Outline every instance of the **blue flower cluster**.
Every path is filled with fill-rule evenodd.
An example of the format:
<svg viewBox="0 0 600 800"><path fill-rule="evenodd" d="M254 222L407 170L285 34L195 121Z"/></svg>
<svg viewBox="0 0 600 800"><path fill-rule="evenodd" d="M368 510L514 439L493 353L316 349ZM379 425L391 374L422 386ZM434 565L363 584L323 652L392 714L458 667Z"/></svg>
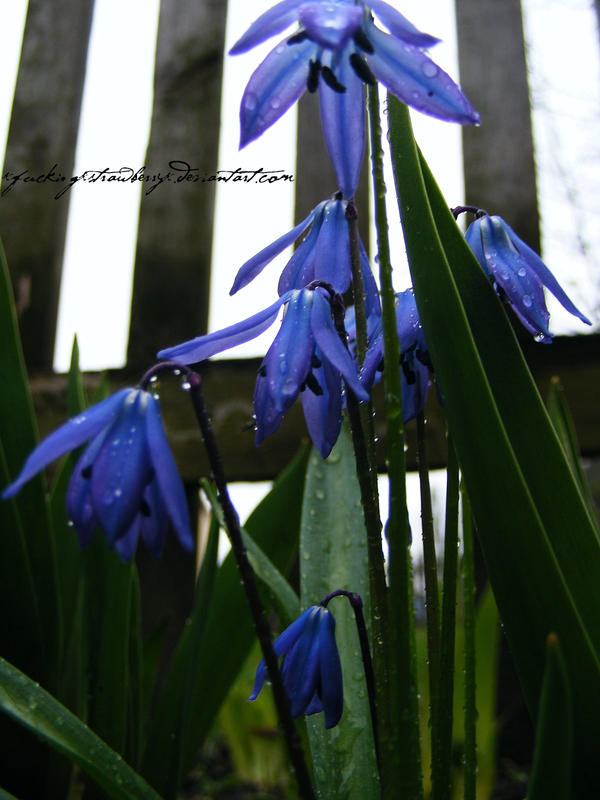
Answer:
<svg viewBox="0 0 600 800"><path fill-rule="evenodd" d="M283 0L260 16L230 50L231 55L243 53L296 23L301 27L274 48L251 76L242 99L240 113L242 147L259 136L287 111L306 91L319 93L321 116L324 136L343 196L351 198L356 190L365 144L365 117L364 86L379 81L406 104L434 117L464 124L478 124L480 118L453 80L429 58L423 50L436 44L439 40L418 30L402 14L382 0L371 0L366 3L349 0ZM385 32L375 25L371 11L390 32Z"/></svg>

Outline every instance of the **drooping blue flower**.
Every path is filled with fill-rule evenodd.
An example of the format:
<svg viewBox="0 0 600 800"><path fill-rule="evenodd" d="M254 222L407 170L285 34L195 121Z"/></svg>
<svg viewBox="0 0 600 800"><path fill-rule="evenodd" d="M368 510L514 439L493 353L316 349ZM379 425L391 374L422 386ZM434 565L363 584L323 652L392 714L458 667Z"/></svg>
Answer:
<svg viewBox="0 0 600 800"><path fill-rule="evenodd" d="M552 335L548 329L549 313L545 304L544 286L553 294L566 310L588 325L592 322L579 311L563 290L552 273L537 254L517 236L513 230L501 217L484 214L476 219L468 228L465 237L471 249L484 270L493 283L498 295L506 300L527 330L533 334L538 342L551 343Z"/></svg>
<svg viewBox="0 0 600 800"><path fill-rule="evenodd" d="M349 289L352 278L348 224L345 217L348 204L339 193L330 199L319 203L303 221L244 263L237 273L230 294L234 294L249 283L278 255L303 235L305 235L284 269L279 280L278 291L281 296L292 289L301 289L314 281L320 281L331 285L336 292L343 294ZM367 313L378 311L379 301L377 288L364 247L359 241Z"/></svg>
<svg viewBox="0 0 600 800"><path fill-rule="evenodd" d="M368 400L368 393L359 381L354 360L336 330L327 296L328 292L320 287L289 290L268 308L239 323L161 351L158 357L186 364L198 363L217 353L252 339L261 333L275 321L282 306L286 306L280 330L268 351L258 372L254 400L257 445L278 429L285 413L301 392L305 417L311 439L323 457L327 457L337 438L341 423L343 388L343 379L360 400Z"/></svg>
<svg viewBox="0 0 600 800"><path fill-rule="evenodd" d="M403 418L405 423L424 411L427 401L430 379L431 362L420 321L413 290L409 289L396 295L395 304L396 324L400 347L400 362L402 385L402 396ZM380 373L384 366L383 357L383 335L381 314L369 316L367 322L368 349L360 373L361 383L369 390L378 382ZM355 339L355 330L354 309L347 310L345 325L351 342Z"/></svg>
<svg viewBox="0 0 600 800"><path fill-rule="evenodd" d="M284 686L290 701L293 717L324 711L326 728L334 727L341 719L343 708L343 686L341 665L335 638L335 620L330 611L322 606L311 606L279 636L273 645L276 655L283 658L281 669ZM264 659L258 666L253 691L249 700L254 701L262 689L267 675Z"/></svg>
<svg viewBox="0 0 600 800"><path fill-rule="evenodd" d="M162 550L170 520L183 547L191 551L193 544L185 493L162 426L159 402L152 394L142 389L127 388L74 417L41 442L29 456L19 476L2 494L3 500L12 497L35 475L55 460L89 441L88 446L79 459L71 478L66 498L68 517L76 529L81 547L90 542L96 526L100 526L106 534L109 546L116 548L123 560L129 560L135 552L140 538L157 558Z"/></svg>
<svg viewBox="0 0 600 800"><path fill-rule="evenodd" d="M259 17L231 49L232 54L243 53L297 22L301 28L273 50L251 76L242 99L240 112L241 130L240 148L257 138L285 112L306 90L319 92L324 135L344 197L352 198L357 185L365 142L365 118L364 85L379 80L404 103L435 117L464 124L478 124L479 117L458 87L422 50L439 41L434 37L420 32L401 14L382 0L360 3L349 0L283 0ZM386 33L375 26L369 7L390 32Z"/></svg>

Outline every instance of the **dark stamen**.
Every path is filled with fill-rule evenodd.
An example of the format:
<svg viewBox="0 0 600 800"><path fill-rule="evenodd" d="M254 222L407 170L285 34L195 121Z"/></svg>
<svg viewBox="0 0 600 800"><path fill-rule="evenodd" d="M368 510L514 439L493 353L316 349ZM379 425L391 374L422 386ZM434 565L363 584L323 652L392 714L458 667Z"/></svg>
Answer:
<svg viewBox="0 0 600 800"><path fill-rule="evenodd" d="M89 466L84 467L81 472L81 477L87 480L91 478L93 465L87 465Z"/></svg>
<svg viewBox="0 0 600 800"><path fill-rule="evenodd" d="M318 86L319 74L321 67L320 61L312 61L312 59L309 63L309 72L307 80L307 89L309 93L313 93L317 90Z"/></svg>
<svg viewBox="0 0 600 800"><path fill-rule="evenodd" d="M150 517L151 515L151 509L149 505L145 499L142 499L140 506L140 513L145 517Z"/></svg>
<svg viewBox="0 0 600 800"><path fill-rule="evenodd" d="M323 395L323 390L315 377L312 372L309 372L306 378L305 383L308 388L317 396Z"/></svg>
<svg viewBox="0 0 600 800"><path fill-rule="evenodd" d="M346 87L338 81L335 75L331 69L324 65L321 69L321 73L324 81L332 90L339 93L343 93L346 91Z"/></svg>
<svg viewBox="0 0 600 800"><path fill-rule="evenodd" d="M287 45L293 45L301 42L305 40L308 36L307 32L304 30L300 30L295 34L290 37L287 41Z"/></svg>
<svg viewBox="0 0 600 800"><path fill-rule="evenodd" d="M354 34L353 39L357 46L363 51L371 54L374 53L374 48L365 33L360 29Z"/></svg>
<svg viewBox="0 0 600 800"><path fill-rule="evenodd" d="M376 85L376 79L365 60L357 53L352 53L350 56L350 63L357 76L365 83L369 85Z"/></svg>
<svg viewBox="0 0 600 800"><path fill-rule="evenodd" d="M317 357L317 355L313 353L311 357L311 367L317 369L322 366L322 364L321 360Z"/></svg>

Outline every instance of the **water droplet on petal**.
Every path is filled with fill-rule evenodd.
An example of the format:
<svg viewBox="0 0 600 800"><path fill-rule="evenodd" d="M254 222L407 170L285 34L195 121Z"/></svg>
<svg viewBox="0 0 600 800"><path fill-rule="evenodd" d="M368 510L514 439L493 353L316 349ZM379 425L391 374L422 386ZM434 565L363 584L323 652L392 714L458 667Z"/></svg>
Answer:
<svg viewBox="0 0 600 800"><path fill-rule="evenodd" d="M523 267L521 267L518 271L518 272L519 277L523 277L522 278L526 276L526 269Z"/></svg>
<svg viewBox="0 0 600 800"><path fill-rule="evenodd" d="M250 111L254 110L256 108L258 100L256 94L250 93L246 95L244 102L244 106L245 110Z"/></svg>
<svg viewBox="0 0 600 800"><path fill-rule="evenodd" d="M439 70L437 66L432 62L426 61L422 63L421 68L424 75L429 78L433 78L438 74Z"/></svg>
<svg viewBox="0 0 600 800"><path fill-rule="evenodd" d="M528 295L524 295L522 299L523 303L526 308L531 308L532 304L532 298Z"/></svg>
<svg viewBox="0 0 600 800"><path fill-rule="evenodd" d="M270 106L275 110L279 109L281 105L281 101L279 97L274 97L270 102Z"/></svg>

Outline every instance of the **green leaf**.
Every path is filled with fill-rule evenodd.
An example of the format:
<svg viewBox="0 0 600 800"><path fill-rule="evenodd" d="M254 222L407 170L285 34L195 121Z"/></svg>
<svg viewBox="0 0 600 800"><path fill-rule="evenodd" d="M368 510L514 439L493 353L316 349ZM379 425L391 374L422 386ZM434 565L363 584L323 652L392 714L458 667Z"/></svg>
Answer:
<svg viewBox="0 0 600 800"><path fill-rule="evenodd" d="M339 438L329 458L324 461L316 450L312 451L306 478L302 516L300 559L302 608L318 603L330 592L339 589L360 593L365 606L365 619L369 619L369 590L366 537L352 443L347 427L343 425ZM354 615L347 600L341 597L334 599L329 607L336 619L336 639L341 658L344 686L344 710L339 724L330 730L325 730L323 714L312 715L306 719L318 796L327 800L354 800L375 799L381 795L373 740L369 705Z"/></svg>
<svg viewBox="0 0 600 800"><path fill-rule="evenodd" d="M29 584L29 597L25 602L35 606L39 624L15 630L12 625L6 640L2 634L5 655L10 652L20 666L51 689L55 687L58 670L58 658L62 648L62 631L57 582L55 556L50 529L43 476L36 476L12 499L0 502L4 508L0 514L11 518L12 536L0 536L0 579L5 605L14 606L14 598L3 594L9 586ZM37 444L37 429L20 340L10 277L3 248L0 242L0 341L3 347L0 362L0 438L5 466L1 479L3 489L20 471L27 457ZM35 660L28 664L26 651L38 652L42 649L42 661ZM23 641L32 637L39 639L35 644ZM23 557L13 557L13 552L19 551Z"/></svg>
<svg viewBox="0 0 600 800"><path fill-rule="evenodd" d="M246 531L242 528L242 536L249 560L257 578L272 593L272 599L276 606L279 613L283 615L286 626L299 616L300 612L299 598L286 579ZM213 512L218 519L221 529L226 530L222 509L218 501L216 491L212 484L207 481L202 481L201 485L210 502Z"/></svg>
<svg viewBox="0 0 600 800"><path fill-rule="evenodd" d="M565 452L565 454L586 504L592 520L595 525L598 535L600 535L600 527L596 512L595 505L586 477L581 465L580 456L580 449L573 421L563 388L558 377L553 377L550 384L550 388L546 402L550 418Z"/></svg>
<svg viewBox="0 0 600 800"><path fill-rule="evenodd" d="M580 780L581 797L596 796L600 790L600 773L593 764L600 723L599 663L600 635L596 612L600 605L600 544L587 511L500 302L466 244L426 166L421 162L413 139L407 110L392 97L388 98L392 150L398 196L418 307L447 413L448 422L469 493L492 585L532 716L535 720L545 660L545 638L551 630L558 631L577 693L575 700L576 771Z"/></svg>
<svg viewBox="0 0 600 800"><path fill-rule="evenodd" d="M52 747L76 763L115 799L129 800L133 797L143 800L160 800L159 796L126 763L83 723L50 695L4 659L0 659L0 708L45 741Z"/></svg>
<svg viewBox="0 0 600 800"><path fill-rule="evenodd" d="M536 730L536 739L533 764L528 793L528 800L546 800L551 797L555 800L569 800L570 796L573 737L571 691L566 667L556 635L550 634L547 641L547 659L540 699L540 709Z"/></svg>

